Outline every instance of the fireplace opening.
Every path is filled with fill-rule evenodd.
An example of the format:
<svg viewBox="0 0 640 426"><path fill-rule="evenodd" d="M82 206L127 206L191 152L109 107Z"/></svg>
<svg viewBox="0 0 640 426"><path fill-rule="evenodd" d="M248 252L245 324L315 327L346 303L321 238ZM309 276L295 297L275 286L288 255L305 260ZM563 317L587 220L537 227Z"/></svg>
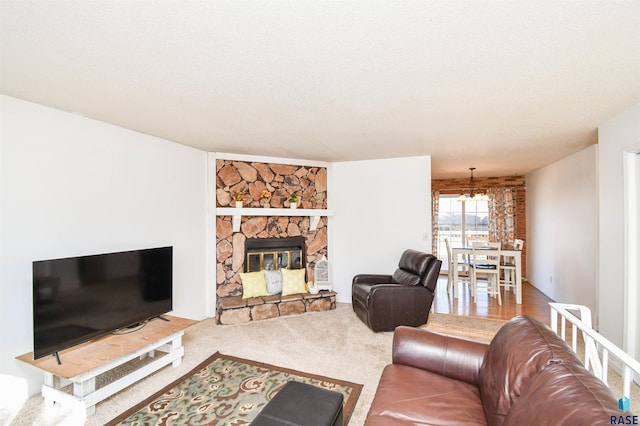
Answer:
<svg viewBox="0 0 640 426"><path fill-rule="evenodd" d="M245 253L244 272L253 272L263 270L275 270L283 268L292 269L301 269L306 267L305 237L290 237L288 238L257 238L245 240Z"/></svg>

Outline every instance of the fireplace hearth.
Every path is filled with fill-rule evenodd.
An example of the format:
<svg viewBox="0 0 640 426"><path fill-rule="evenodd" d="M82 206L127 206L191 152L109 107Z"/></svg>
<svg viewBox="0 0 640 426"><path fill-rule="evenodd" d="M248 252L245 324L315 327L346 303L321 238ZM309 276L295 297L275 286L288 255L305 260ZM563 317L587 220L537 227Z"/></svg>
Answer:
<svg viewBox="0 0 640 426"><path fill-rule="evenodd" d="M218 312L217 316L219 324L235 324L309 312L329 311L336 308L336 293L325 288L315 294L305 293L282 296L280 294L243 299L241 295L218 298ZM245 247L244 272L254 272L262 270L273 270L282 268L295 269L306 269L306 239L302 237L283 237L281 238L251 238L245 240Z"/></svg>

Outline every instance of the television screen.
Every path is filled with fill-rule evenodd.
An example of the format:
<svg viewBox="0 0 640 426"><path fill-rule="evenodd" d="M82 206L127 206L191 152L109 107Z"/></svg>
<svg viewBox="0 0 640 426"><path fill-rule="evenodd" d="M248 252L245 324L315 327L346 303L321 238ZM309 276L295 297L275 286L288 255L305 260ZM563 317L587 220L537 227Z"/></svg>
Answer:
<svg viewBox="0 0 640 426"><path fill-rule="evenodd" d="M148 249L59 259L33 261L33 288L34 360L106 334L118 329L133 325L163 314L172 310L172 247Z"/></svg>

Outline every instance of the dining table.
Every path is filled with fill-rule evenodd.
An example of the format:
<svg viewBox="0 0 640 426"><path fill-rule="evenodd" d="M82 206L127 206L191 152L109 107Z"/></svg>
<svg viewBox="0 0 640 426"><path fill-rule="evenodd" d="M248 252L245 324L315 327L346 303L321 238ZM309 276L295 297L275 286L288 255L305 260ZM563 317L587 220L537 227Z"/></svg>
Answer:
<svg viewBox="0 0 640 426"><path fill-rule="evenodd" d="M515 288L516 304L522 304L522 250L518 250L511 247L500 248L501 257L513 257L515 265ZM454 298L458 298L458 282L459 258L471 255L473 250L471 246L455 246L451 248L452 253L453 275L453 288ZM476 251L484 249L476 247Z"/></svg>

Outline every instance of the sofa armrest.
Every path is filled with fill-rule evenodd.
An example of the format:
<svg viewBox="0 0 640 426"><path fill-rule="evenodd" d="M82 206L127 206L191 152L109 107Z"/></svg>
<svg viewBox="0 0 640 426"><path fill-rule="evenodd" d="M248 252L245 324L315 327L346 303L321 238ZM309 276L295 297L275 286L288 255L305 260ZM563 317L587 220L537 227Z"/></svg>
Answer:
<svg viewBox="0 0 640 426"><path fill-rule="evenodd" d="M362 284L362 283L371 285L387 283L393 283L393 279L391 275L375 274L360 274L353 277L352 284Z"/></svg>
<svg viewBox="0 0 640 426"><path fill-rule="evenodd" d="M422 369L447 377L478 385L478 374L489 345L481 343L415 328L400 326L394 330L392 355L394 364L400 364Z"/></svg>

